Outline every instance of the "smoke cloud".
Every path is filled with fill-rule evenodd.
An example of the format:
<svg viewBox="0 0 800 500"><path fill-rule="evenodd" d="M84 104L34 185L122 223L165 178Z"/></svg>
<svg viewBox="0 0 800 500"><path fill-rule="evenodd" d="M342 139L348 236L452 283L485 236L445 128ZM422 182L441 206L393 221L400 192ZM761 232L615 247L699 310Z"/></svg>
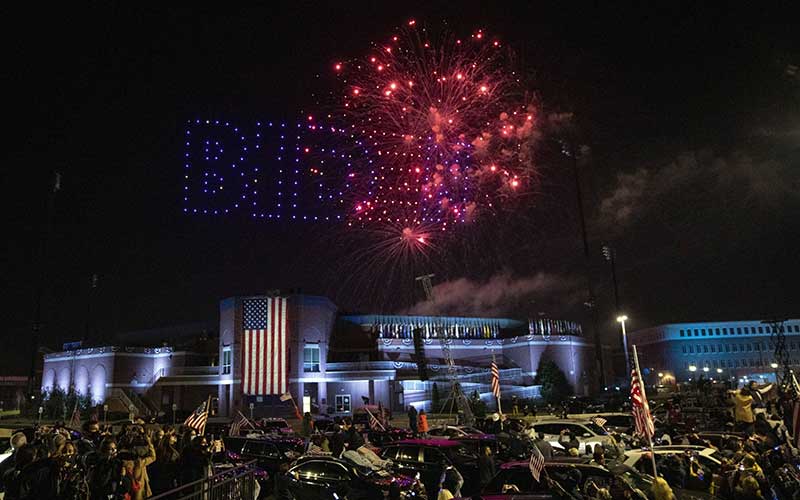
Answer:
<svg viewBox="0 0 800 500"><path fill-rule="evenodd" d="M530 312L534 302L553 301L563 306L580 300L577 291L580 282L574 278L548 273L539 273L529 277L518 277L506 270L482 282L462 278L435 285L433 289L435 300L419 302L404 313L408 314L433 315L491 316L510 314L520 309L524 309Z"/></svg>
<svg viewBox="0 0 800 500"><path fill-rule="evenodd" d="M683 154L662 166L642 167L631 173L618 173L614 187L599 203L599 222L604 231L614 233L618 232L637 221L650 215L658 216L657 209L678 198L692 199L701 194L732 209L741 208L776 208L789 199L798 200L800 184L797 169L792 167L787 159L776 159L760 160L749 154L736 153L726 156L715 156L709 151L698 151Z"/></svg>

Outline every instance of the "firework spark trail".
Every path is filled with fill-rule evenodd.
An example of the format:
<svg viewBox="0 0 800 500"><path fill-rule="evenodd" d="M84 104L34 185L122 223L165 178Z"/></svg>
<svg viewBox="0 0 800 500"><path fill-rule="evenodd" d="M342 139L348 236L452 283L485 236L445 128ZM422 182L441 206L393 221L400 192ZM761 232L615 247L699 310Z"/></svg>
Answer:
<svg viewBox="0 0 800 500"><path fill-rule="evenodd" d="M463 40L447 35L432 43L426 31L412 22L384 44L375 44L367 59L336 63L333 69L339 78L341 102L338 111L332 118L343 137L358 154L354 156L352 169L348 175L354 198L348 211L350 225L363 227L380 226L389 223L403 231L421 224L432 225L440 232L456 224L470 222L484 212L491 211L508 196L527 189L535 171L529 150L535 134L535 109L525 99L521 82L512 68L509 54L499 41L491 41L482 30Z"/></svg>

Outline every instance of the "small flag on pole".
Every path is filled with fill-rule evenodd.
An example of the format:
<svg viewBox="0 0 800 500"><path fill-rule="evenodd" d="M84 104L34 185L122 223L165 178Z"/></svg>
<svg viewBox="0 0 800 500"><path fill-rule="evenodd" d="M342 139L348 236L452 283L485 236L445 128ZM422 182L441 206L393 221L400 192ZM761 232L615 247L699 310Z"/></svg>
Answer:
<svg viewBox="0 0 800 500"><path fill-rule="evenodd" d="M501 397L500 386L499 371L498 367L496 363L493 358L491 365L491 391L495 398L500 399Z"/></svg>
<svg viewBox="0 0 800 500"><path fill-rule="evenodd" d="M229 431L229 436L235 437L240 435L242 427L245 426L249 427L251 430L255 428L251 422L239 411L237 411L237 416L231 424Z"/></svg>
<svg viewBox="0 0 800 500"><path fill-rule="evenodd" d="M291 394L287 392L287 393L282 394L280 397L280 401L283 402L290 400L294 399L293 398Z"/></svg>
<svg viewBox="0 0 800 500"><path fill-rule="evenodd" d="M631 398L632 412L635 422L635 431L637 435L644 437L648 439L652 439L654 432L654 425L647 400L643 396L640 378L635 368L631 373L632 380L631 385Z"/></svg>
<svg viewBox="0 0 800 500"><path fill-rule="evenodd" d="M74 410L69 421L68 426L73 429L80 429L81 427L80 411L79 411L77 403L75 404Z"/></svg>
<svg viewBox="0 0 800 500"><path fill-rule="evenodd" d="M530 471L534 479L538 482L540 481L540 475L545 463L544 457L536 445L533 445L533 452L530 459L529 466Z"/></svg>
<svg viewBox="0 0 800 500"><path fill-rule="evenodd" d="M184 422L185 426L195 430L200 435L204 434L205 427L208 420L208 406L210 406L210 397L205 401L191 414L187 418Z"/></svg>
<svg viewBox="0 0 800 500"><path fill-rule="evenodd" d="M597 416L596 418L595 416L592 420L595 424L601 427L603 427L607 422L607 420L601 417Z"/></svg>

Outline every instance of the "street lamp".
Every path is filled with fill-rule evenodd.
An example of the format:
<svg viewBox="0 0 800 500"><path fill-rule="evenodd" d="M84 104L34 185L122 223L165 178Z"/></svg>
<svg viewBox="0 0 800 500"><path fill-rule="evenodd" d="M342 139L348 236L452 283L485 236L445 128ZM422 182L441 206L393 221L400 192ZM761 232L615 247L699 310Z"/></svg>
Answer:
<svg viewBox="0 0 800 500"><path fill-rule="evenodd" d="M722 374L723 373L723 369L721 368L717 368L716 371L718 374Z"/></svg>
<svg viewBox="0 0 800 500"><path fill-rule="evenodd" d="M694 365L690 365L688 369L689 369L690 372L695 372L697 369L698 368Z"/></svg>
<svg viewBox="0 0 800 500"><path fill-rule="evenodd" d="M707 372L705 373L709 372L709 368L708 366L704 366L703 368L703 372Z"/></svg>
<svg viewBox="0 0 800 500"><path fill-rule="evenodd" d="M770 364L771 368L776 369L777 369L779 365L777 364L779 363L773 362Z"/></svg>
<svg viewBox="0 0 800 500"><path fill-rule="evenodd" d="M628 350L627 335L626 330L625 323L629 318L625 315L619 315L616 319L621 325L625 358L626 366L626 373L630 374L631 370Z"/></svg>

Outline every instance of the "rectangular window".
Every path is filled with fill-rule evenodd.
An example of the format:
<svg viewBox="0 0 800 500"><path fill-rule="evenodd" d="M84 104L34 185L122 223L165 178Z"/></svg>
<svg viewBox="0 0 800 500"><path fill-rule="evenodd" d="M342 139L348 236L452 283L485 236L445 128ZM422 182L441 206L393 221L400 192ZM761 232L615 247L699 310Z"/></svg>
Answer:
<svg viewBox="0 0 800 500"><path fill-rule="evenodd" d="M701 329L701 334L702 336L706 336L706 329Z"/></svg>
<svg viewBox="0 0 800 500"><path fill-rule="evenodd" d="M744 334L749 334L749 327L744 327Z"/></svg>
<svg viewBox="0 0 800 500"><path fill-rule="evenodd" d="M752 348L752 344L748 344L746 345L747 351L747 352L751 352L753 350Z"/></svg>
<svg viewBox="0 0 800 500"><path fill-rule="evenodd" d="M721 329L717 328L715 330L715 335L720 335L720 330Z"/></svg>
<svg viewBox="0 0 800 500"><path fill-rule="evenodd" d="M763 327L759 326L758 329L758 333L763 333Z"/></svg>
<svg viewBox="0 0 800 500"><path fill-rule="evenodd" d="M708 345L704 345L703 348L703 352L705 353L709 352Z"/></svg>
<svg viewBox="0 0 800 500"><path fill-rule="evenodd" d="M685 355L687 351L687 350L685 345L683 346L682 347L682 351Z"/></svg>
<svg viewBox="0 0 800 500"><path fill-rule="evenodd" d="M232 365L232 355L231 346L224 346L222 356L222 374L230 374Z"/></svg>
<svg viewBox="0 0 800 500"><path fill-rule="evenodd" d="M303 354L304 356L303 360L304 372L320 372L320 352L318 344L311 344L309 345L305 345Z"/></svg>
<svg viewBox="0 0 800 500"><path fill-rule="evenodd" d="M710 351L711 353L715 353L715 345L712 344L710 347Z"/></svg>
<svg viewBox="0 0 800 500"><path fill-rule="evenodd" d="M345 412L351 412L351 399L349 394L344 394L340 395L335 395L335 410L340 413Z"/></svg>
<svg viewBox="0 0 800 500"><path fill-rule="evenodd" d="M728 335L728 330L727 328L723 328L722 330L722 334L724 335Z"/></svg>
<svg viewBox="0 0 800 500"><path fill-rule="evenodd" d="M741 335L742 333L742 329L741 327L737 327L737 334Z"/></svg>
<svg viewBox="0 0 800 500"><path fill-rule="evenodd" d="M754 350L757 352L761 351L760 350L760 343L755 343L754 346Z"/></svg>
<svg viewBox="0 0 800 500"><path fill-rule="evenodd" d="M736 344L733 344L732 347L732 351L734 352L738 352L738 348Z"/></svg>
<svg viewBox="0 0 800 500"><path fill-rule="evenodd" d="M694 348L693 346L689 346L689 351L690 353L694 353Z"/></svg>
<svg viewBox="0 0 800 500"><path fill-rule="evenodd" d="M680 330L680 337L684 337L685 335L685 330Z"/></svg>
<svg viewBox="0 0 800 500"><path fill-rule="evenodd" d="M694 334L695 337L699 336L699 331L696 329L693 330Z"/></svg>
<svg viewBox="0 0 800 500"><path fill-rule="evenodd" d="M725 352L730 352L730 344L725 344Z"/></svg>
<svg viewBox="0 0 800 500"><path fill-rule="evenodd" d="M800 325L794 325L794 332L796 333L800 333Z"/></svg>

